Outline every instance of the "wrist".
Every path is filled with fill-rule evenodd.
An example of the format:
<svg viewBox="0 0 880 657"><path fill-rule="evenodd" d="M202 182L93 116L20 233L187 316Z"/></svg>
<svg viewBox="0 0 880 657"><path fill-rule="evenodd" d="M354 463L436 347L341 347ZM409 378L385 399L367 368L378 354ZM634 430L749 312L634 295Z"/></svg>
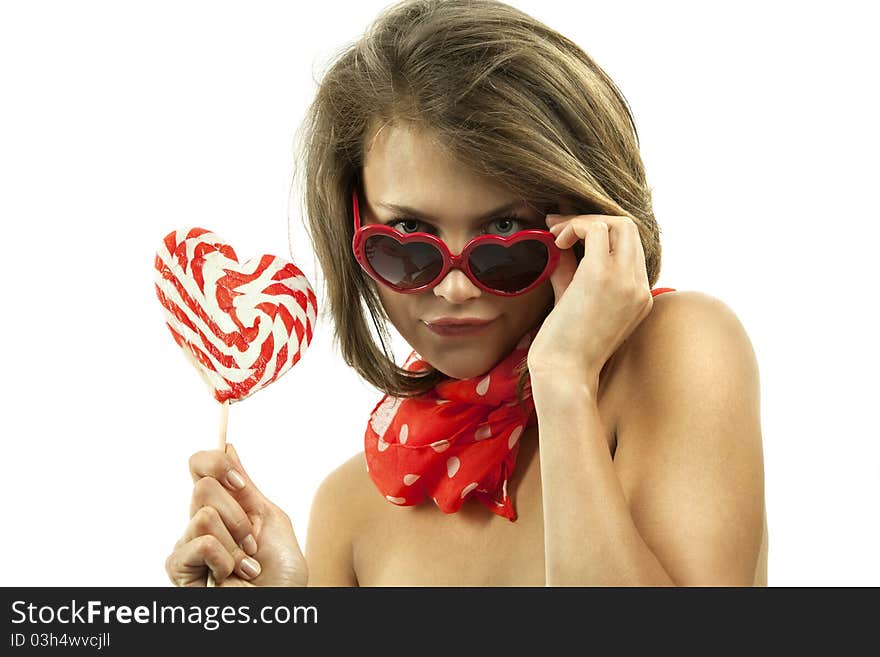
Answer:
<svg viewBox="0 0 880 657"><path fill-rule="evenodd" d="M587 402L598 402L598 376L585 376L583 372L575 372L563 370L555 370L551 373L542 374L530 372L532 395L536 404L542 403L552 403L556 404L574 402L580 404Z"/></svg>

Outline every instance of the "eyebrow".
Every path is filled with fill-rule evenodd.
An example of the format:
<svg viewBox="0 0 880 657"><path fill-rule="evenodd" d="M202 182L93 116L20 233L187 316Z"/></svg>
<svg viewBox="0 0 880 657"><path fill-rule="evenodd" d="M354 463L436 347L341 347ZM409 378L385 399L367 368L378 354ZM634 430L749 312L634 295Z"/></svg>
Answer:
<svg viewBox="0 0 880 657"><path fill-rule="evenodd" d="M378 207L390 210L400 214L411 216L422 220L431 221L436 223L436 218L425 213L409 207L388 203L377 203ZM526 200L518 200L498 207L476 218L473 222L477 223L486 220L522 207L528 207Z"/></svg>

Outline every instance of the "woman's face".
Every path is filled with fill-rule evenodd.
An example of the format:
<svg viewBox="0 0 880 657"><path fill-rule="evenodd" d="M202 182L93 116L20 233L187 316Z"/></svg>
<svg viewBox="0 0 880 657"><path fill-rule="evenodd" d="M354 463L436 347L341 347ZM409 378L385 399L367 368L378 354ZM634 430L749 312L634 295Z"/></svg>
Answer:
<svg viewBox="0 0 880 657"><path fill-rule="evenodd" d="M401 233L428 232L442 239L453 254L459 254L469 239L487 233L506 235L528 228L547 229L543 214L525 203L492 219L477 221L494 209L522 200L508 191L469 171L434 143L430 134L408 124L390 124L381 129L366 146L360 209L362 224L387 223L401 217L407 219L392 225ZM392 323L417 353L435 368L448 376L458 379L471 378L485 373L512 351L518 340L544 317L553 301L553 291L549 279L528 293L512 297L504 297L480 290L461 270L452 269L436 287L421 293L403 294L377 283L379 296ZM425 323L441 318L473 318L493 321L478 332L467 335L446 336L436 334ZM418 211L424 218L416 219L389 206L402 206Z"/></svg>

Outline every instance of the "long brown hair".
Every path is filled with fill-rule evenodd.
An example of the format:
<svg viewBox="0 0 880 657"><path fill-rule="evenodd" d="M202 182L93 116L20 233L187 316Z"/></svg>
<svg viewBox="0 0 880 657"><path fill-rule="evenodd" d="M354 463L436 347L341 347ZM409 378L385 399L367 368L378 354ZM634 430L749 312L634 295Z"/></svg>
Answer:
<svg viewBox="0 0 880 657"><path fill-rule="evenodd" d="M303 191L307 231L323 272L334 335L346 363L374 386L393 396L406 397L422 394L447 377L433 368L415 375L396 365L389 349L388 319L373 282L360 268L351 251L353 228L351 193L376 127L404 121L427 128L450 153L477 173L490 178L536 206L553 207L563 200L578 212L630 216L639 227L649 283L653 287L659 275L661 255L659 233L639 149L638 135L627 101L607 74L576 44L521 11L494 0L405 0L385 9L359 39L333 56L297 136L299 161L294 181ZM528 374L524 360L520 367L519 393ZM377 346L370 323L382 347Z"/></svg>

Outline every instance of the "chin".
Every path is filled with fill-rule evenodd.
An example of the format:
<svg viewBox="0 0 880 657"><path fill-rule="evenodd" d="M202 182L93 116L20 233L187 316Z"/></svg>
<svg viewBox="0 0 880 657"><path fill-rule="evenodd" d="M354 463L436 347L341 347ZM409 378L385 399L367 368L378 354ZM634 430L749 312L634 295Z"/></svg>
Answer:
<svg viewBox="0 0 880 657"><path fill-rule="evenodd" d="M418 340L409 341L418 353L433 367L445 375L455 379L468 379L480 376L488 372L509 353L519 336L507 335L501 336L494 331L476 339L445 339L434 334L428 329L423 327Z"/></svg>
<svg viewBox="0 0 880 657"><path fill-rule="evenodd" d="M429 360L428 362L436 369L445 375L454 379L471 379L485 374L490 371L497 361L489 362L482 364L472 361L465 363L439 362L433 362Z"/></svg>

